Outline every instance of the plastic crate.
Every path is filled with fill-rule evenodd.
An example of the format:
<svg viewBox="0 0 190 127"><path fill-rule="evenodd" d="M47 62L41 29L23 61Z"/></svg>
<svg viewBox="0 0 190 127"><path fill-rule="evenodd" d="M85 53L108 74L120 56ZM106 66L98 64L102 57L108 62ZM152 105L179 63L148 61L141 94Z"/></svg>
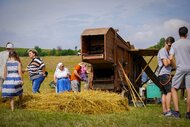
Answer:
<svg viewBox="0 0 190 127"><path fill-rule="evenodd" d="M148 85L147 83L147 97L148 99L155 98L161 98L161 93L160 88L153 83L149 83Z"/></svg>

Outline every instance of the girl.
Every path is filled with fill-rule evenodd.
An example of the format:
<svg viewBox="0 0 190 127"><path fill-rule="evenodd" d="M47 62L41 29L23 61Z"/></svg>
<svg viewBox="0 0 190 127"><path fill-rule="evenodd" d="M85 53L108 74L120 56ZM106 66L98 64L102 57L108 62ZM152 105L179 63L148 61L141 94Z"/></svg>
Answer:
<svg viewBox="0 0 190 127"><path fill-rule="evenodd" d="M82 80L83 81L88 82L87 75L87 67L85 66L88 66L84 63L82 61L79 65L81 66L81 71L80 76Z"/></svg>
<svg viewBox="0 0 190 127"><path fill-rule="evenodd" d="M19 96L20 102L22 98L23 89L22 88L23 82L21 66L20 60L16 52L14 51L10 51L9 53L9 57L6 63L4 71L4 76L5 82L4 80L2 91L2 97L5 98L10 98L10 100L11 110L14 111L14 98L15 96Z"/></svg>

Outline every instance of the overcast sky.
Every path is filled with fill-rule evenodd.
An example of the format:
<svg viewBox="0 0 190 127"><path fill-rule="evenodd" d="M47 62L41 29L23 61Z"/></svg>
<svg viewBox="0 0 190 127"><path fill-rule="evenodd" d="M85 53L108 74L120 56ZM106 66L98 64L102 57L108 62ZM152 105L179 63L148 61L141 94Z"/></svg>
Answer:
<svg viewBox="0 0 190 127"><path fill-rule="evenodd" d="M115 29L119 29L119 34L124 40L129 41L137 48L146 48L155 44L163 37L173 36L178 40L178 28L181 26L186 26L190 29L190 0L0 0L0 46L5 46L6 42L10 41L14 43L15 47L24 48L32 48L37 45L41 48L46 48L51 49L59 46L63 49L72 49L76 46L80 49L80 36L85 29L92 28L97 28L112 27Z"/></svg>

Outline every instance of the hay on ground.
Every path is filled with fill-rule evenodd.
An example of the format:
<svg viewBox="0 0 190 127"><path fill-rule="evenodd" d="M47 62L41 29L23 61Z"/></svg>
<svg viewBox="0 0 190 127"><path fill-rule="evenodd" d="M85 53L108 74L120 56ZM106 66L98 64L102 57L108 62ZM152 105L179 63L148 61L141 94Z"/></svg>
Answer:
<svg viewBox="0 0 190 127"><path fill-rule="evenodd" d="M121 112L129 110L128 101L127 99L122 97L122 96L115 93L106 92L98 91L83 91L85 92L76 93L70 92L66 92L59 94L52 93L40 94L28 94L24 95L24 97L23 108L30 109L39 110L54 111L58 111L72 113L92 114L101 114L106 113Z"/></svg>

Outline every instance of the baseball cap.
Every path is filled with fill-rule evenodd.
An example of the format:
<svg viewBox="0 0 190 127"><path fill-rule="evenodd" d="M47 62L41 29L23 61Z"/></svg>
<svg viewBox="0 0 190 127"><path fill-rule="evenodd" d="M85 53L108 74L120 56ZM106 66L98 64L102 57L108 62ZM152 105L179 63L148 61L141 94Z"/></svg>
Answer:
<svg viewBox="0 0 190 127"><path fill-rule="evenodd" d="M14 45L12 43L8 42L6 46L7 49L13 49L14 47Z"/></svg>

